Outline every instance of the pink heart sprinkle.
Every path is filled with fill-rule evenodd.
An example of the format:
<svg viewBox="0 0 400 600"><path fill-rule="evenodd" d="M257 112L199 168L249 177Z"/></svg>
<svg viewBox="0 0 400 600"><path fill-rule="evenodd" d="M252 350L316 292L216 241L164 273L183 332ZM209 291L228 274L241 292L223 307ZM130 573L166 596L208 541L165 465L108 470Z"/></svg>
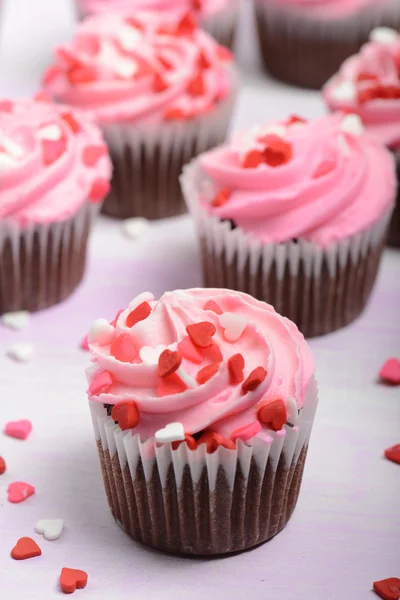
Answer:
<svg viewBox="0 0 400 600"><path fill-rule="evenodd" d="M30 420L26 419L21 420L8 422L5 426L4 433L9 436L23 440L27 439L32 430L32 424Z"/></svg>
<svg viewBox="0 0 400 600"><path fill-rule="evenodd" d="M86 334L82 339L80 343L80 347L82 350L89 351L90 347L89 349L88 339L88 335Z"/></svg>
<svg viewBox="0 0 400 600"><path fill-rule="evenodd" d="M35 493L35 489L32 485L22 482L12 482L8 487L8 501L12 503L19 503L24 501Z"/></svg>
<svg viewBox="0 0 400 600"><path fill-rule="evenodd" d="M187 336L182 339L182 341L178 343L178 349L181 353L183 357L192 362L196 364L200 364L203 362L203 358L189 338L189 336Z"/></svg>
<svg viewBox="0 0 400 600"><path fill-rule="evenodd" d="M242 427L236 430L232 433L231 438L234 442L238 438L244 441L246 441L250 439L260 432L262 428L259 422L256 421L248 425Z"/></svg>
<svg viewBox="0 0 400 600"><path fill-rule="evenodd" d="M384 364L379 372L379 376L382 381L388 384L395 385L400 385L400 360L396 358L389 358Z"/></svg>
<svg viewBox="0 0 400 600"><path fill-rule="evenodd" d="M113 382L111 374L107 371L103 371L96 374L90 385L88 390L88 394L92 396L97 396L103 393L107 393Z"/></svg>

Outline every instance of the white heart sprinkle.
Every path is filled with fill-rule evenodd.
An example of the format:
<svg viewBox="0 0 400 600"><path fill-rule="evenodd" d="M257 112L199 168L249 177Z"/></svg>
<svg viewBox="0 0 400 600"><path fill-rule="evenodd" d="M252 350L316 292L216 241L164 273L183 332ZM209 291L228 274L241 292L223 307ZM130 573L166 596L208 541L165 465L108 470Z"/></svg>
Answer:
<svg viewBox="0 0 400 600"><path fill-rule="evenodd" d="M234 342L238 340L241 336L245 329L248 323L248 319L238 314L229 312L224 312L219 318L219 322L221 326L224 330L224 336L226 340L230 342Z"/></svg>
<svg viewBox="0 0 400 600"><path fill-rule="evenodd" d="M10 156L2 152L0 152L0 173L5 173L18 166L18 162Z"/></svg>
<svg viewBox="0 0 400 600"><path fill-rule="evenodd" d="M360 136L364 133L365 129L362 122L361 118L356 114L347 114L343 119L340 125L340 129L345 132L349 133L355 136Z"/></svg>
<svg viewBox="0 0 400 600"><path fill-rule="evenodd" d="M133 77L137 71L138 67L136 63L132 60L126 59L119 59L114 65L114 70L117 74L123 78L128 79Z"/></svg>
<svg viewBox="0 0 400 600"><path fill-rule="evenodd" d="M145 346L140 349L139 354L141 359L143 363L150 365L157 365L159 358L160 354L168 347L164 345L158 345L154 348L149 346Z"/></svg>
<svg viewBox="0 0 400 600"><path fill-rule="evenodd" d="M64 528L64 520L60 519L55 519L51 520L47 519L44 519L37 522L35 526L35 531L40 534L44 535L45 539L50 541L54 541L60 538Z"/></svg>
<svg viewBox="0 0 400 600"><path fill-rule="evenodd" d="M287 130L283 125L268 125L270 126L261 127L258 129L256 137L260 137L270 135L276 135L282 138L286 136Z"/></svg>
<svg viewBox="0 0 400 600"><path fill-rule="evenodd" d="M88 342L91 344L105 345L111 343L115 337L115 328L105 319L97 319L91 326L88 335Z"/></svg>
<svg viewBox="0 0 400 600"><path fill-rule="evenodd" d="M60 126L56 124L52 124L44 127L39 130L38 135L39 139L43 140L47 140L56 141L62 138L62 130Z"/></svg>
<svg viewBox="0 0 400 600"><path fill-rule="evenodd" d="M168 443L176 441L183 441L185 438L184 426L180 423L169 423L165 428L158 430L155 434L155 438L158 443Z"/></svg>
<svg viewBox="0 0 400 600"><path fill-rule="evenodd" d="M297 425L297 424L299 420L298 407L295 399L293 398L289 398L286 405L287 417L287 422L293 426Z"/></svg>
<svg viewBox="0 0 400 600"><path fill-rule="evenodd" d="M14 344L8 349L7 353L9 357L19 362L28 362L33 357L34 351L34 345L30 343L26 342L20 342Z"/></svg>
<svg viewBox="0 0 400 600"><path fill-rule="evenodd" d="M11 312L3 314L1 318L3 325L16 330L20 330L24 328L28 325L30 314L28 311L14 311L16 312Z"/></svg>
<svg viewBox="0 0 400 600"><path fill-rule="evenodd" d="M23 148L20 145L10 138L0 133L0 144L4 149L8 155L15 159L21 159L25 153Z"/></svg>
<svg viewBox="0 0 400 600"><path fill-rule="evenodd" d="M149 220L141 217L136 217L124 220L121 225L122 232L131 239L137 239L145 233L150 227Z"/></svg>
<svg viewBox="0 0 400 600"><path fill-rule="evenodd" d="M350 155L350 150L348 145L343 135L339 134L337 140L338 138L338 142L339 148L343 155L347 157L348 156Z"/></svg>
<svg viewBox="0 0 400 600"><path fill-rule="evenodd" d="M333 99L339 102L349 102L355 100L356 96L356 89L355 85L351 82L345 80L335 86L331 90L331 95Z"/></svg>
<svg viewBox="0 0 400 600"><path fill-rule="evenodd" d="M120 43L125 50L130 51L135 50L142 40L142 36L139 30L127 25L123 25L117 32L117 36Z"/></svg>
<svg viewBox="0 0 400 600"><path fill-rule="evenodd" d="M400 39L399 33L392 29L388 27L377 27L371 31L369 38L371 42L377 42L383 44L392 44Z"/></svg>

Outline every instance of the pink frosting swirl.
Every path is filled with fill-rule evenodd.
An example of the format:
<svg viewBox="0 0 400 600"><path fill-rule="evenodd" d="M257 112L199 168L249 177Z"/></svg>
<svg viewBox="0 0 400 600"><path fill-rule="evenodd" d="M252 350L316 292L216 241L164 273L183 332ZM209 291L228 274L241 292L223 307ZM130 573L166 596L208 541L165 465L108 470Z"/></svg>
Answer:
<svg viewBox="0 0 400 600"><path fill-rule="evenodd" d="M206 153L197 159L201 173L198 178L203 180L199 192L202 209L223 219L231 219L246 232L266 243L285 242L299 237L326 247L331 243L366 229L383 215L394 202L396 183L394 159L386 149L370 141L363 133L362 125L356 115L345 116L337 114L308 122L303 122L296 117L241 134L225 145Z"/></svg>
<svg viewBox="0 0 400 600"><path fill-rule="evenodd" d="M362 10L387 4L388 0L257 0L261 3L275 5L279 8L287 8L299 13L305 13L312 17L328 17L341 18L348 17Z"/></svg>
<svg viewBox="0 0 400 600"><path fill-rule="evenodd" d="M90 345L95 366L89 369L88 375L90 386L100 374L111 376L112 383L106 391L97 395L89 392L90 400L106 404L114 404L128 400L135 400L140 414L139 424L133 431L147 438L171 422L183 423L185 433L194 434L204 431L216 432L228 437L236 430L254 423L257 419L257 407L280 398L286 405L288 415L303 407L306 392L315 370L310 350L302 335L291 321L278 315L272 307L245 294L226 290L193 289L166 293L156 302L151 294L143 294L131 303L130 307L118 316L116 324L107 331L96 321L89 335ZM186 326L206 321L214 325L213 352L220 355L214 375L204 383L197 383L197 372L214 360L206 351L202 352L189 341ZM157 358L165 348L182 350L183 360L176 374L188 387L179 393L169 393L158 373ZM243 376L245 380L253 370L261 366L266 370L266 377L253 391L243 392L242 383L232 383L227 361L238 353L242 354L245 363ZM131 362L122 362L113 356L115 340L124 334L129 336L138 354ZM151 315L129 328L129 313L144 302L150 303Z"/></svg>
<svg viewBox="0 0 400 600"><path fill-rule="evenodd" d="M177 16L136 11L134 18L116 14L99 15L89 18L80 25L76 36L70 45L59 48L57 61L47 72L44 83L49 91L62 101L90 112L100 122L124 121L157 123L173 119L189 119L207 112L230 93L232 76L230 66L231 56L228 50L218 45L209 35L197 28L191 14L187 13Z"/></svg>
<svg viewBox="0 0 400 600"><path fill-rule="evenodd" d="M351 57L345 61L337 74L324 86L323 95L325 100L331 110L343 109L350 110L358 114L367 128L368 134L375 140L393 149L400 149L400 36L397 32L384 28L375 30L371 35L373 40L363 46L359 54Z"/></svg>
<svg viewBox="0 0 400 600"><path fill-rule="evenodd" d="M114 11L121 11L125 12L138 10L165 11L178 13L182 11L188 11L192 10L198 12L201 17L206 16L220 12L229 7L233 2L233 0L78 0L78 4L86 14L96 14Z"/></svg>
<svg viewBox="0 0 400 600"><path fill-rule="evenodd" d="M1 101L0 106L0 219L10 219L18 222L22 227L31 223L41 223L65 220L75 213L88 200L100 202L108 192L111 175L111 163L100 130L78 112L72 111L69 107L53 104L48 101Z"/></svg>

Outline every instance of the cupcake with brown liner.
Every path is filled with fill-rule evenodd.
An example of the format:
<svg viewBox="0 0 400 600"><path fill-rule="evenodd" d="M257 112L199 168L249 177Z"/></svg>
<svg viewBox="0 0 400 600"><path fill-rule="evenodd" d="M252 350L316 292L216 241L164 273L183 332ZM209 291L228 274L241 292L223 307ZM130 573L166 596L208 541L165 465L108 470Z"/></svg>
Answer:
<svg viewBox="0 0 400 600"><path fill-rule="evenodd" d="M342 65L339 71L327 84L322 91L326 103L332 111L336 110L351 111L359 115L366 129L367 134L374 140L387 146L395 156L397 167L398 178L400 181L400 34L393 30L387 29L376 29L371 34L370 42L363 46L359 54L351 57ZM388 241L390 245L400 246L400 199L398 195L396 206L391 222Z"/></svg>
<svg viewBox="0 0 400 600"><path fill-rule="evenodd" d="M240 0L75 0L79 17L84 18L90 15L108 13L112 11L135 15L138 10L148 10L173 14L179 14L183 11L193 11L202 28L215 38L219 43L232 49L234 43L237 24Z"/></svg>
<svg viewBox="0 0 400 600"><path fill-rule="evenodd" d="M273 308L244 294L227 290L193 290L167 292L158 302L149 294L142 294L110 324L101 318L90 328L89 339L94 365L88 370L90 406L108 501L113 515L122 528L136 540L165 551L182 554L213 555L244 550L268 540L285 526L295 507L300 487L317 400L313 359L308 346L295 325L275 312Z"/></svg>
<svg viewBox="0 0 400 600"><path fill-rule="evenodd" d="M369 297L376 275L396 192L395 164L389 151L367 138L357 115L336 115L306 122L298 117L260 127L235 137L231 142L199 157L186 167L181 180L187 205L196 222L202 253L205 286L227 287L246 292L273 305L277 311L295 322L305 336L325 334L348 324L361 313Z"/></svg>
<svg viewBox="0 0 400 600"><path fill-rule="evenodd" d="M224 141L231 114L235 95L236 79L229 51L216 43L210 36L197 28L191 14L186 14L179 17L136 12L134 18L113 14L95 16L82 23L74 40L67 46L59 48L56 63L48 70L44 83L57 99L82 109L93 115L103 131L113 160L114 168L111 193L104 204L104 213L121 218L137 216L156 218L171 216L183 212L185 208L179 184L179 178L183 165L199 153Z"/></svg>
<svg viewBox="0 0 400 600"><path fill-rule="evenodd" d="M292 85L309 88L318 89L335 73L346 58L357 52L362 44L367 41L370 31L377 26L387 26L400 30L400 4L398 0L255 0L256 14L262 58L267 69L274 77Z"/></svg>
<svg viewBox="0 0 400 600"><path fill-rule="evenodd" d="M93 220L100 208L101 203L108 192L111 175L111 164L103 138L98 128L81 114L65 106L55 105L42 93L35 101L0 101L0 314L21 310L36 311L60 302L72 293L81 280L84 273L87 241Z"/></svg>

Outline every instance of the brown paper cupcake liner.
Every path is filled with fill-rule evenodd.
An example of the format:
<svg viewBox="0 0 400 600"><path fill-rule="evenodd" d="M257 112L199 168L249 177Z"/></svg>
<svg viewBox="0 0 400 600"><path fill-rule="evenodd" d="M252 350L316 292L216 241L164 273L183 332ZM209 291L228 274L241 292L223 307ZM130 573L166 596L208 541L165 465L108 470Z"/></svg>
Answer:
<svg viewBox="0 0 400 600"><path fill-rule="evenodd" d="M374 27L385 26L400 30L400 13L398 0L387 0L381 8L372 3L371 10L366 10L363 15L343 20L320 20L293 15L278 7L273 7L264 0L256 0L256 18L261 54L265 66L273 77L295 86L316 89L320 89L338 70L345 59L358 52L361 46L368 41L369 34Z"/></svg>
<svg viewBox="0 0 400 600"><path fill-rule="evenodd" d="M220 448L213 454L207 454L204 445L191 452L184 443L174 452L169 443L158 447L152 438L143 442L130 431L123 433L108 415L105 406L91 402L90 405L107 498L113 515L124 531L137 541L168 552L192 555L215 555L245 550L266 541L278 533L287 523L295 508L300 489L311 430L317 404L317 385L312 380L298 422L292 429L287 424L281 432L269 432L246 443L238 442L236 451Z"/></svg>
<svg viewBox="0 0 400 600"><path fill-rule="evenodd" d="M389 227L388 241L388 245L396 247L400 247L400 151L395 152L396 160L397 176L399 184L397 197L395 206L391 221Z"/></svg>
<svg viewBox="0 0 400 600"><path fill-rule="evenodd" d="M87 240L92 223L99 210L98 206L87 202L74 217L64 222L34 225L22 230L14 222L6 221L0 224L0 314L13 311L26 310L32 312L46 308L60 302L69 296L81 281L85 268Z"/></svg>
<svg viewBox="0 0 400 600"><path fill-rule="evenodd" d="M183 191L188 208L196 223L201 247L204 282L205 287L233 289L247 293L274 306L277 312L295 322L304 336L309 337L326 334L345 326L361 314L366 305L375 281L383 248L385 244L392 208L368 229L331 245L325 250L315 244L302 239L278 244L263 244L239 228L232 229L231 223L207 214L201 207L199 200L199 188L202 176L196 161L185 168L181 180Z"/></svg>
<svg viewBox="0 0 400 600"><path fill-rule="evenodd" d="M153 219L168 217L180 214L186 211L179 182L179 177L185 164L197 155L222 143L225 139L231 116L235 95L235 91L217 106L213 112L190 121L180 122L165 122L155 127L141 127L127 123L109 125L102 128L108 146L114 167L111 191L103 206L103 213L118 218L128 218L137 216Z"/></svg>

